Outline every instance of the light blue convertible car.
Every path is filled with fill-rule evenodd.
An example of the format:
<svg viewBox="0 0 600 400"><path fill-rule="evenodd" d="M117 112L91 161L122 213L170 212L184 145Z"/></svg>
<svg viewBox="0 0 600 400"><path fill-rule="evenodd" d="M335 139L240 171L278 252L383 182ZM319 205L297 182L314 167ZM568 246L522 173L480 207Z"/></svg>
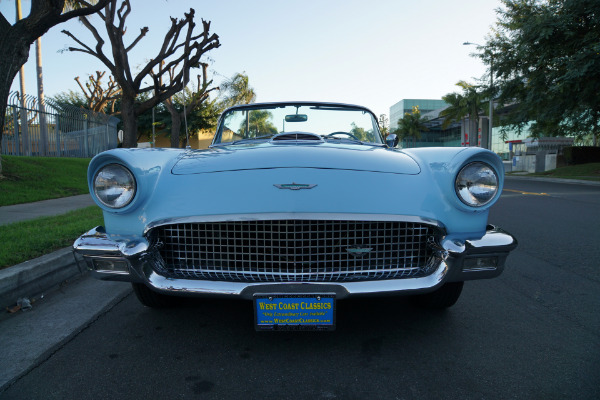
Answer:
<svg viewBox="0 0 600 400"><path fill-rule="evenodd" d="M74 243L75 251L99 279L129 281L142 304L152 307L169 306L177 296L228 296L253 300L257 330L300 329L334 329L336 300L359 295L411 295L420 306L442 309L453 305L459 297L465 280L497 277L502 272L508 253L516 247L516 240L509 234L487 223L489 208L499 199L504 179L503 164L496 154L481 148L436 148L396 149L397 137L391 134L383 142L375 115L364 107L336 103L290 102L254 104L232 107L221 115L212 145L208 150L160 149L116 149L99 154L90 163L88 177L91 195L104 212L105 226L93 228Z"/></svg>

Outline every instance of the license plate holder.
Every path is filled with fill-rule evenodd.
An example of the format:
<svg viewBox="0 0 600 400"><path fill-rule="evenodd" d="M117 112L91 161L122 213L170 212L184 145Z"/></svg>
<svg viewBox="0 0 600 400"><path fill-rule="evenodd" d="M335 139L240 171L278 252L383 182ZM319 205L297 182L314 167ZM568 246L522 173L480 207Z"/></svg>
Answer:
<svg viewBox="0 0 600 400"><path fill-rule="evenodd" d="M336 301L335 293L313 294L296 294L277 293L273 294L254 294L255 330L260 331L335 331Z"/></svg>

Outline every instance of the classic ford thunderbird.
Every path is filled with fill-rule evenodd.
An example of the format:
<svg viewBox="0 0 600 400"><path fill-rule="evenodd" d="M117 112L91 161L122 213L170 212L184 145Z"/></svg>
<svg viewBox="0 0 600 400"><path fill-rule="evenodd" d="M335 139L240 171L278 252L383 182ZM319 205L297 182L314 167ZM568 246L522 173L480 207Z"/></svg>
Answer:
<svg viewBox="0 0 600 400"><path fill-rule="evenodd" d="M139 300L146 306L159 307L171 304L179 296L230 296L253 300L256 329L334 329L336 300L359 295L410 295L419 305L432 308L448 308L458 300L465 281L499 276L509 252L517 246L514 237L487 222L490 207L499 199L505 175L500 157L482 148L432 148L398 149L395 134L382 139L375 115L364 107L336 103L290 102L241 105L228 109L221 115L212 145L206 150L176 149L115 149L99 154L90 163L88 174L90 193L104 214L105 227L96 227L79 238L74 245L75 252L98 279L130 281Z"/></svg>

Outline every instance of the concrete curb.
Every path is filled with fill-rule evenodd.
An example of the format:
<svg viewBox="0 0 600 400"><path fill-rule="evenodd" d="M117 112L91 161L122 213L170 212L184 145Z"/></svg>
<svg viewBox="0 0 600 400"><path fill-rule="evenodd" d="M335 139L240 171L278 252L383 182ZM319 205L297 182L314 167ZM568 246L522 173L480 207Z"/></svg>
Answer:
<svg viewBox="0 0 600 400"><path fill-rule="evenodd" d="M555 183L574 184L590 186L600 186L600 181L577 180L573 179L555 178L551 178L528 176L523 176L507 174L505 175L505 179L517 180L546 182Z"/></svg>
<svg viewBox="0 0 600 400"><path fill-rule="evenodd" d="M85 275L88 270L80 270L72 253L72 249L68 247L26 262L0 270L0 305L4 308L15 304L19 298L25 297L31 299L36 297L56 287L64 281Z"/></svg>

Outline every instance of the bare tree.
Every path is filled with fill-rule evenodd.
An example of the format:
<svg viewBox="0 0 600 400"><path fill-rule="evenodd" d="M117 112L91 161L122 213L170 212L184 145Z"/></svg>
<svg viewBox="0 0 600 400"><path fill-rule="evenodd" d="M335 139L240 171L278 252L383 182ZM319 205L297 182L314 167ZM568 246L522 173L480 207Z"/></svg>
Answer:
<svg viewBox="0 0 600 400"><path fill-rule="evenodd" d="M208 64L204 63L201 63L202 69L202 75L197 75L197 83L196 90L185 90L186 98L182 98L183 110L179 111L174 103L174 96L171 97L164 101L164 103L171 116L171 147L177 148L180 144L180 136L182 119L188 116L192 110L204 102L208 98L211 91L220 89L217 87L208 88L213 82L207 80L207 72ZM174 70L169 77L172 81Z"/></svg>
<svg viewBox="0 0 600 400"><path fill-rule="evenodd" d="M95 13L107 4L109 0L100 0L93 6L88 1L80 0L74 0L82 6L63 13L65 0L32 0L29 16L18 21L13 26L0 12L0 141L1 141L9 92L14 78L23 64L27 61L30 48L34 41L56 25L76 17L88 15ZM1 158L0 160L0 173L1 171Z"/></svg>
<svg viewBox="0 0 600 400"><path fill-rule="evenodd" d="M110 113L114 115L114 110L116 101L120 96L122 90L112 76L109 76L109 80L107 85L103 88L102 79L106 72L104 71L96 71L96 76L92 75L89 75L88 80L85 84L85 86L81 83L79 77L74 78L79 85L86 99L87 107L92 110L98 112L105 112L106 108L110 106Z"/></svg>
<svg viewBox="0 0 600 400"><path fill-rule="evenodd" d="M103 52L104 39L86 17L80 17L81 22L93 35L97 43L93 47L87 45L68 31L62 30L81 47L71 47L67 50L81 52L92 55L102 61L111 72L122 91L121 98L121 116L124 126L124 147L135 147L137 143L137 117L154 106L168 99L185 87L188 81L190 68L197 67L202 56L209 51L220 46L218 35L210 33L210 22L202 20L202 32L195 34L194 10L184 14L184 18L178 20L171 17L171 24L157 53L136 75L132 74L128 54L149 31L148 27L142 28L138 36L127 46L123 41L126 19L131 11L130 0L124 0L118 5L118 0L110 0L102 12L98 13L105 26L111 46L112 59ZM141 102L136 102L136 96L145 93L151 95ZM144 85L144 78L152 78L152 84Z"/></svg>

